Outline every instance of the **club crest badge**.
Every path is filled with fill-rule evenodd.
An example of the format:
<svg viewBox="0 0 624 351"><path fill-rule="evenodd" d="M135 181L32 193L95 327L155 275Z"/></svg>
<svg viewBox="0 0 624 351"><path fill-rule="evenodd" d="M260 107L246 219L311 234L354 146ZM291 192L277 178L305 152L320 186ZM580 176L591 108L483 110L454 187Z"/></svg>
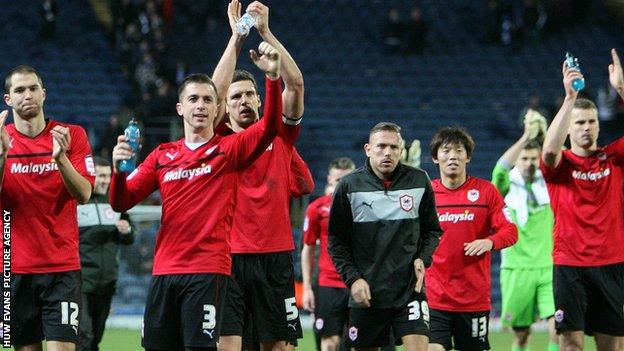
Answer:
<svg viewBox="0 0 624 351"><path fill-rule="evenodd" d="M355 327L353 326L349 328L349 336L350 340L355 341L357 339L358 333L358 329Z"/></svg>
<svg viewBox="0 0 624 351"><path fill-rule="evenodd" d="M414 208L413 197L409 195L404 195L400 197L400 208L407 212L411 211Z"/></svg>
<svg viewBox="0 0 624 351"><path fill-rule="evenodd" d="M472 189L467 192L467 199L472 202L476 202L479 198L480 194L478 190L474 189Z"/></svg>
<svg viewBox="0 0 624 351"><path fill-rule="evenodd" d="M564 317L564 311L560 309L555 312L555 321L559 323L563 321Z"/></svg>
<svg viewBox="0 0 624 351"><path fill-rule="evenodd" d="M317 318L315 322L315 328L320 331L321 330L323 329L324 324L324 320L321 318Z"/></svg>

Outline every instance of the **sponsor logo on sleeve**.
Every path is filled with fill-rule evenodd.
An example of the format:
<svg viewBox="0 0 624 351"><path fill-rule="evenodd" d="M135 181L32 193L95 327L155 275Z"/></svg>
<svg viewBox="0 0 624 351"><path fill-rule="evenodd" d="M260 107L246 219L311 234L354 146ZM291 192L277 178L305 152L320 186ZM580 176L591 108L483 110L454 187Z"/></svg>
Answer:
<svg viewBox="0 0 624 351"><path fill-rule="evenodd" d="M85 155L85 166L88 173L92 176L96 176L94 163L93 158L91 155L87 155L86 157Z"/></svg>

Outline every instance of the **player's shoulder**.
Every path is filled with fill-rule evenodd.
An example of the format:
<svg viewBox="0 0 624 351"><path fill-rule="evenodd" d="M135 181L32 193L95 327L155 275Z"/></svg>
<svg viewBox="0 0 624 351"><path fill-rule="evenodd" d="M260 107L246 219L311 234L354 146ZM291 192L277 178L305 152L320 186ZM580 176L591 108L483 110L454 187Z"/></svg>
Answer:
<svg viewBox="0 0 624 351"><path fill-rule="evenodd" d="M419 182L427 183L431 183L428 173L424 170L420 168L415 167L408 165L402 164L398 167L401 167L400 172L407 175L415 180Z"/></svg>
<svg viewBox="0 0 624 351"><path fill-rule="evenodd" d="M318 208L325 205L329 202L331 202L331 196L329 195L324 195L315 199L311 202L310 202L309 206L313 208Z"/></svg>
<svg viewBox="0 0 624 351"><path fill-rule="evenodd" d="M431 182L432 187L435 191L435 189L439 189L442 185L441 180L440 178L435 178L437 179L432 179Z"/></svg>
<svg viewBox="0 0 624 351"><path fill-rule="evenodd" d="M498 190L496 188L489 180L477 177L469 176L467 182L467 186L468 188L480 190L481 192L485 192L489 194L492 193L498 194Z"/></svg>

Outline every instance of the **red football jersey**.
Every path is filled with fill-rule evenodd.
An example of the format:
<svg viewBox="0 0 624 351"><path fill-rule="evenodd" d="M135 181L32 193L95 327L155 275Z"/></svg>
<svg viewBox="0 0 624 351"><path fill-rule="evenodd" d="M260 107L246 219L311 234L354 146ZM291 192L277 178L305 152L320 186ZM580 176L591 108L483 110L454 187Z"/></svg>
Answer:
<svg viewBox="0 0 624 351"><path fill-rule="evenodd" d="M10 212L11 248L11 272L19 274L48 273L61 272L80 269L78 224L77 226L77 203L64 184L57 165L52 157L53 146L51 130L57 125L69 128L71 137L70 147L66 154L74 168L94 186L95 173L91 151L86 133L82 127L49 120L41 133L33 138L29 137L18 132L13 124L7 126L10 144L5 167L0 199L1 210ZM5 213L3 221L8 218Z"/></svg>
<svg viewBox="0 0 624 351"><path fill-rule="evenodd" d="M304 195L312 193L314 189L314 184L313 177L310 170L305 162L294 147L292 157L290 171L291 172L290 179L290 195L293 197L298 198Z"/></svg>
<svg viewBox="0 0 624 351"><path fill-rule="evenodd" d="M252 165L238 173L238 185L236 195L236 205L231 233L231 243L232 253L266 253L295 250L289 213L291 180L291 164L295 140L299 132L299 125L293 126L285 124L273 142Z"/></svg>
<svg viewBox="0 0 624 351"><path fill-rule="evenodd" d="M331 258L328 252L328 234L329 214L332 198L329 194L315 200L308 205L304 222L304 244L315 246L317 241L320 240L319 269L319 286L338 288L347 288L340 275L337 271Z"/></svg>
<svg viewBox="0 0 624 351"><path fill-rule="evenodd" d="M477 256L466 256L464 252L464 244L475 240L488 238L493 241L494 249L500 249L513 245L517 240L517 230L505 208L505 203L501 195L490 182L474 177L468 177L465 183L458 188L452 190L445 187L439 179L432 181L440 225L444 231L439 245L434 253L432 266L426 270L426 292L429 305L433 308L446 311L469 312L487 311L491 309L490 284L490 252Z"/></svg>
<svg viewBox="0 0 624 351"><path fill-rule="evenodd" d="M267 80L267 94L264 118L243 132L226 136L215 135L210 141L194 150L189 149L183 140L161 145L151 153L143 163L124 180L125 174L116 173L112 178L110 202L115 211L122 212L132 207L155 190L160 189L162 201L161 226L156 240L153 275L196 273L218 273L230 275L231 271L230 249L228 239L235 204L234 199L237 182L237 172L250 163L268 147L280 128L281 122L281 82Z"/></svg>
<svg viewBox="0 0 624 351"><path fill-rule="evenodd" d="M622 245L624 238L622 171L624 164L624 137L598 150L591 156L587 157L576 156L571 150L563 151L561 162L556 169L547 168L542 161L540 167L546 181L555 217L553 262L559 265L582 266L596 266L624 262L624 252Z"/></svg>

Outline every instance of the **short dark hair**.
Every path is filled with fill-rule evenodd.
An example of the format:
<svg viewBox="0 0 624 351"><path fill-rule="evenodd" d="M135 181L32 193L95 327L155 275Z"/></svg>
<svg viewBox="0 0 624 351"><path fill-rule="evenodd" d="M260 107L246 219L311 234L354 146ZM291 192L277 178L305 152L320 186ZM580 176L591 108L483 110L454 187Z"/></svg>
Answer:
<svg viewBox="0 0 624 351"><path fill-rule="evenodd" d="M253 74L248 71L244 70L236 70L233 75L232 82L233 83L240 81L244 81L246 80L251 81L257 94L258 92L258 88L257 83Z"/></svg>
<svg viewBox="0 0 624 351"><path fill-rule="evenodd" d="M594 102L588 99L584 98L580 98L576 100L574 104L574 108L578 109L589 110L591 109L597 111L598 109Z"/></svg>
<svg viewBox="0 0 624 351"><path fill-rule="evenodd" d="M186 87L188 85L192 83L207 84L212 86L218 99L218 94L217 87L209 76L205 74L191 74L186 76L180 84L178 88L178 95L179 101L182 93Z"/></svg>
<svg viewBox="0 0 624 351"><path fill-rule="evenodd" d="M377 123L375 126L374 125L370 131L369 135L382 131L386 131L393 132L400 134L401 130L400 126L394 123L390 122L379 122L381 123Z"/></svg>
<svg viewBox="0 0 624 351"><path fill-rule="evenodd" d="M531 139L524 144L523 147L524 150L529 150L536 149L540 150L542 149L542 145L539 140L535 139Z"/></svg>
<svg viewBox="0 0 624 351"><path fill-rule="evenodd" d="M98 156L93 156L93 159L95 166L103 166L110 167L111 165L111 163L106 159L102 157Z"/></svg>
<svg viewBox="0 0 624 351"><path fill-rule="evenodd" d="M353 161L348 157L339 157L332 160L329 165L328 170L334 169L345 170L351 169L355 169L355 165Z"/></svg>
<svg viewBox="0 0 624 351"><path fill-rule="evenodd" d="M42 88L43 88L43 83L41 75L39 74L37 70L30 66L24 65L20 65L10 70L6 76L5 81L5 93L9 94L11 86L11 79L13 75L18 74L35 74Z"/></svg>
<svg viewBox="0 0 624 351"><path fill-rule="evenodd" d="M467 155L470 159L475 146L475 143L472 137L466 128L458 126L447 126L439 130L433 137L429 145L432 158L437 160L437 152L440 147L447 144L462 144L466 150Z"/></svg>

